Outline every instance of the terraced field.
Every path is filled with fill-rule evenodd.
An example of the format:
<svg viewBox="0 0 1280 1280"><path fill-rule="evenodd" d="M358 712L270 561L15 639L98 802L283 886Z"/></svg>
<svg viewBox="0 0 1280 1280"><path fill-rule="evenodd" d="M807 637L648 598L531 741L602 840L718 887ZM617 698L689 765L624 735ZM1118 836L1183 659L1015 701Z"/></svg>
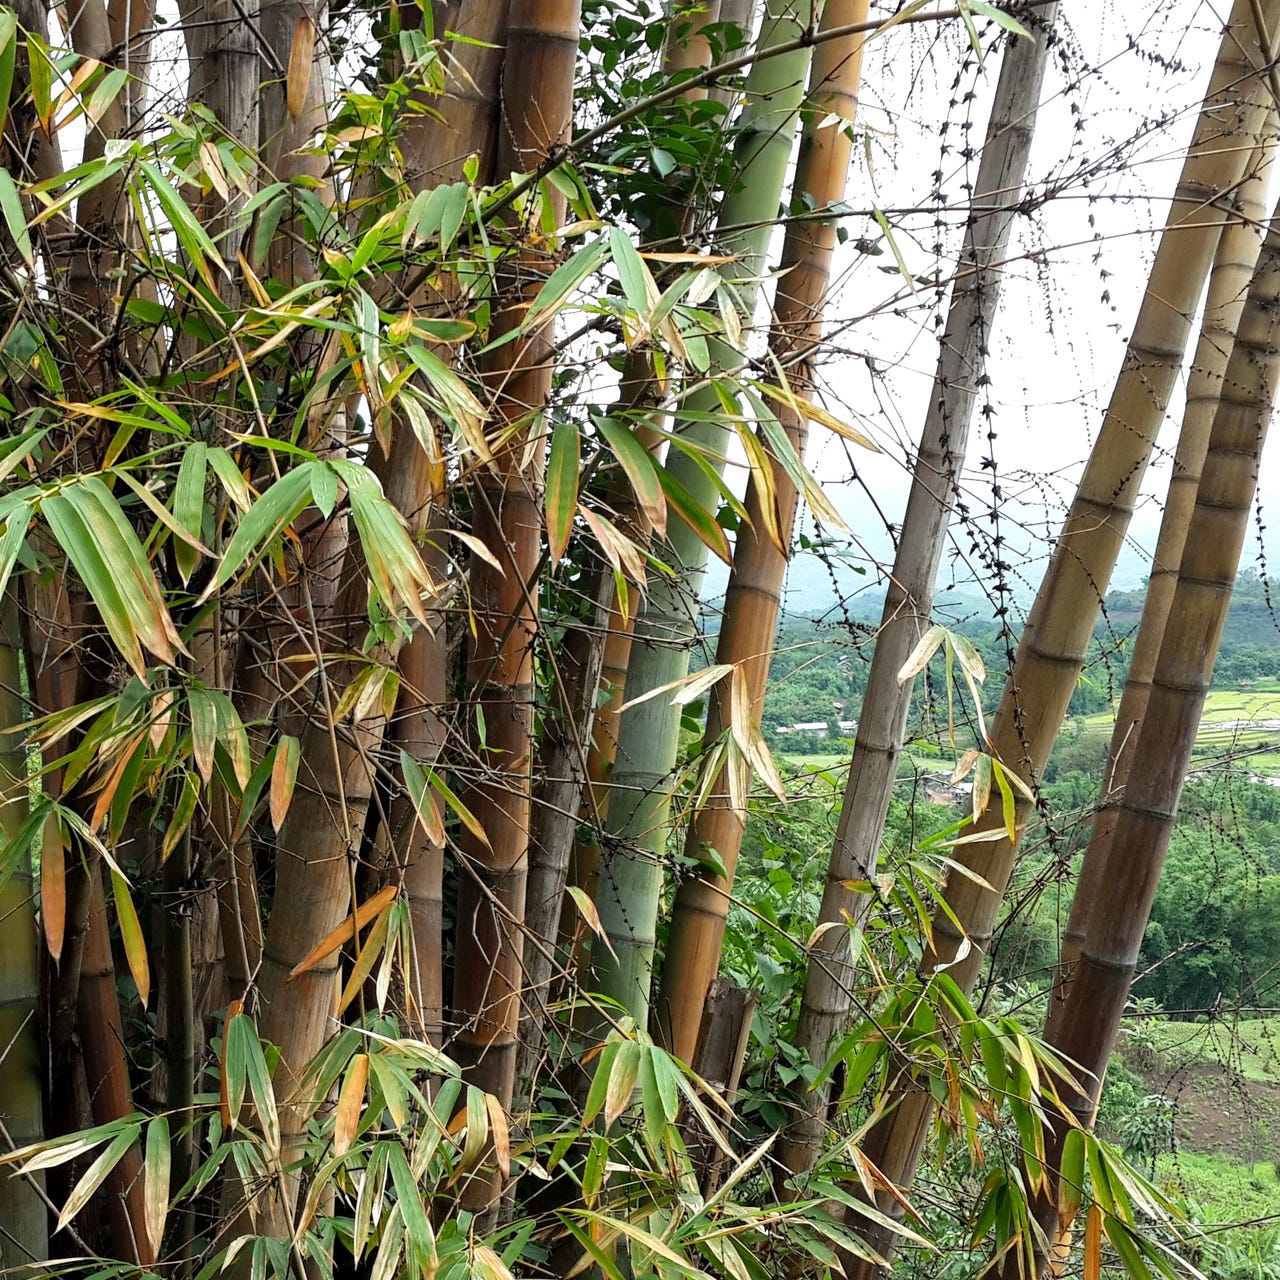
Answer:
<svg viewBox="0 0 1280 1280"><path fill-rule="evenodd" d="M1210 691L1193 754L1194 768L1205 768L1226 763L1260 776L1280 779L1280 681L1257 681L1248 688ZM1085 718L1088 730L1104 734L1110 732L1111 718L1104 713Z"/></svg>

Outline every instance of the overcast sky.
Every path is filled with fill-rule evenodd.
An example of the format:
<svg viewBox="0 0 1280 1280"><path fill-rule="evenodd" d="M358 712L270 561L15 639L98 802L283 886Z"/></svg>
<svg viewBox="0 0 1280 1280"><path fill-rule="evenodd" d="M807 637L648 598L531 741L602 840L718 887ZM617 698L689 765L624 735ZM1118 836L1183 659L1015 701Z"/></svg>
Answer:
<svg viewBox="0 0 1280 1280"><path fill-rule="evenodd" d="M1013 255L1036 253L1007 269L989 373L999 435L993 450L1003 492L1002 530L1018 550L1018 588L1028 596L1038 584L1051 539L1102 416L1138 306L1155 243L1230 5L1192 0L1066 0L1062 21L1074 87L1055 58L1048 73L1028 176L1035 185L1091 168L1121 146L1130 163L1083 185L1076 181L1037 216L1016 224ZM838 320L878 313L840 333L839 343L848 353L824 367L825 400L873 434L886 450L882 458L851 450L820 428L813 437L811 462L871 554L882 559L891 552L881 517L898 521L905 503L910 445L920 431L936 356L933 290L891 303L902 282L889 257L867 258L848 250L832 313ZM855 207L903 208L927 204L932 171L942 165L955 195L967 171L954 152L942 158L938 121L968 119L972 145L980 147L999 58L963 71L959 96L972 89L976 97L960 111L946 107L963 51L956 31L944 38L920 28L886 37L868 58L860 122L871 130L873 167L856 169L849 201ZM1178 389L1114 585L1136 585L1146 573L1182 405ZM929 275L937 271L935 215L929 212L900 219L898 243L912 271ZM790 574L790 607L806 610L832 603L833 591L825 567L800 555ZM980 464L990 448L976 427L966 477L971 510L991 508L991 471ZM1261 487L1264 510L1277 503L1278 469L1264 464ZM861 227L850 219L851 235L876 235L874 222ZM1172 122L1152 130L1156 112L1173 114ZM947 141L960 144L964 131L953 122ZM970 572L957 561L954 573L961 582ZM1256 542L1245 550L1246 563L1259 552ZM861 581L842 573L842 585Z"/></svg>

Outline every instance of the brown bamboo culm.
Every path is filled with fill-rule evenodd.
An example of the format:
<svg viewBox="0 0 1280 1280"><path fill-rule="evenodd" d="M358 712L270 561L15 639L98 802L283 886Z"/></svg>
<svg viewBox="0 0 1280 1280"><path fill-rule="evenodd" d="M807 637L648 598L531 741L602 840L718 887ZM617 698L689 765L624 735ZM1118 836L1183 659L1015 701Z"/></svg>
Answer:
<svg viewBox="0 0 1280 1280"><path fill-rule="evenodd" d="M1077 1065L1081 1091L1064 1090L1064 1099L1080 1126L1091 1127L1107 1065L1139 959L1140 950L1169 842L1247 533L1260 459L1280 381L1280 210L1275 209L1239 325L1221 391L1169 608L1178 625L1166 628L1152 674L1124 792L1115 802L1114 818L1095 824L1095 835L1109 840L1113 856L1106 859L1106 891L1094 895L1071 981L1049 1043ZM1050 1238L1066 1242L1069 1220L1060 1220L1053 1190L1039 1202L1037 1217ZM1057 1170L1065 1127L1061 1122L1047 1134L1050 1172ZM1084 860L1096 856L1092 840Z"/></svg>
<svg viewBox="0 0 1280 1280"><path fill-rule="evenodd" d="M1268 95L1251 0L1237 0L1228 22L1119 378L1083 476L1026 625L991 731L989 749L1031 785L1041 774L1064 717L1134 504L1185 351L1191 323L1222 229L1232 214L1232 203L1267 118ZM1017 843L1006 836L999 805L991 805L974 826L994 838L956 848L956 859L983 883L953 873L945 890L951 914L939 910L933 921L933 952L925 963L952 962L948 972L966 993L974 988L1015 862ZM933 1111L932 1098L903 1079L884 1118L869 1131L864 1151L887 1178L900 1188L910 1186ZM858 1230L878 1252L890 1249L889 1232L861 1225ZM872 1266L851 1258L850 1280L871 1280ZM1280 0L1263 0L1262 12L1269 29L1280 15ZM902 1213L897 1201L885 1195L878 1206L890 1215ZM1030 805L1020 801L1016 817L1018 831L1027 823Z"/></svg>
<svg viewBox="0 0 1280 1280"><path fill-rule="evenodd" d="M770 346L797 394L813 395L812 349L818 344L836 240L836 222L820 216L843 199L853 146L852 129L865 37L857 36L818 44L810 72L808 108L793 187L796 198L811 198L813 214L790 224L785 238ZM706 996L717 974L733 877L745 829L746 813L734 805L723 767L703 804L690 823L685 852L696 861L705 846L717 851L726 876L706 870L681 881L676 894L655 1016L669 1050L690 1062L697 1047ZM763 493L753 478L744 500L750 521L738 531L715 662L740 667L747 704L745 718L758 727L762 711L798 495L782 466L771 458L773 493ZM703 748L710 751L730 727L733 680L725 678L712 689ZM869 0L826 0L820 26L830 29L866 21ZM803 455L808 423L800 412L782 403L778 417L797 452ZM771 522L765 519L763 503L774 505ZM770 522L776 527L780 546L769 535ZM843 122L839 128L829 124L833 113Z"/></svg>
<svg viewBox="0 0 1280 1280"><path fill-rule="evenodd" d="M543 533L543 414L552 386L552 336L548 324L498 347L485 366L496 418L508 431L491 467L478 469L472 487L472 534L498 559L498 569L478 555L471 558L470 579L474 636L467 662L467 681L476 711L484 715L484 738L474 731L479 768L462 799L485 830L485 841L468 832L460 842L464 858L457 909L457 945L453 1005L460 1024L453 1051L473 1082L510 1106L513 1092L522 972L522 945L531 809L534 699L533 650L538 630L537 574ZM506 33L499 171L527 172L569 135L580 7L578 0L513 0ZM520 330L529 302L555 264L517 216L506 223L513 238L530 237L499 267L491 339ZM561 224L564 202L547 183L541 197L551 202L550 223ZM497 1193L475 1182L469 1207Z"/></svg>
<svg viewBox="0 0 1280 1280"><path fill-rule="evenodd" d="M1188 377L1184 416L1142 610L1109 747L1100 799L1087 857L1082 865L1061 947L1058 972L1044 1034L1052 1039L1085 928L1100 894L1108 893L1110 833L1133 761L1155 667L1170 614L1183 549L1217 409L1249 285L1257 267L1265 231L1266 196L1271 177L1277 119L1273 111L1266 138L1238 192L1239 221L1233 221L1222 234L1210 279L1198 345Z"/></svg>
<svg viewBox="0 0 1280 1280"><path fill-rule="evenodd" d="M860 929L873 899L848 887L873 880L912 697L912 682L900 683L897 675L928 623L957 482L975 412L1001 287L1002 267L1022 191L1057 6L1051 6L1037 13L1036 40L1015 39L1006 47L981 157L954 288L942 335L932 395L922 434L900 540L888 584L827 877L819 920L833 926L817 936L810 949L796 1042L816 1067L825 1061L831 1040L843 1030L850 1011L854 966L847 920ZM796 1116L778 1149L780 1162L794 1175L812 1168L824 1138L827 1086L820 1084L801 1095Z"/></svg>

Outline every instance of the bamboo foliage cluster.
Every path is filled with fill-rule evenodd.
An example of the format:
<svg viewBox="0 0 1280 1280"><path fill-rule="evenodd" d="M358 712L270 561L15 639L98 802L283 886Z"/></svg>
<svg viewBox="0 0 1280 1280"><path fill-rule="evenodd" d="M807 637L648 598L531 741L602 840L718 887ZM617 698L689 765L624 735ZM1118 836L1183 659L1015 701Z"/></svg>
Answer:
<svg viewBox="0 0 1280 1280"><path fill-rule="evenodd" d="M0 831L0 1136L2 1268L330 1277L349 1259L377 1276L649 1275L754 1280L813 1264L869 1275L902 1237L924 1247L905 1200L936 1096L976 1165L987 1123L1004 1116L1025 1141L1051 1106L1077 1117L1062 1151L1032 1145L1031 1198L984 1187L992 1244L1042 1267L1027 1213L1041 1213L1077 1155L1136 1178L1088 1135L1089 1108L1062 1056L969 1002L1017 844L1006 814L976 817L991 841L954 850L979 876L950 884L927 939L933 951L855 1027L850 934L862 928L906 724L912 651L925 630L1055 29L1056 2L1014 16L978 1L874 17L866 0L671 3L660 32L581 0L462 0L335 13L302 0L178 6L190 73L185 110L161 116L149 95L160 15L135 0L86 0L65 14L28 3L0 11L0 299ZM900 545L793 1044L808 1088L787 1131L745 1146L733 1107L755 999L718 979L754 784L787 793L760 729L782 589L802 501L829 527L841 519L804 462L812 424L866 450L876 445L824 405L819 367L858 131L866 45L940 22L974 56L1002 59ZM1132 893L1148 909L1184 760L1217 640L1274 386L1275 235L1253 273L1251 213L1276 129L1265 70L1280 3L1240 0L1232 15L1123 373L985 749L1009 786L1029 795L1042 770L1175 375L1208 263L1218 254L1178 484L1193 532L1172 599L1196 633L1156 642L1149 703L1132 712L1145 784L1116 801L1115 831L1150 838ZM1141 913L1080 923L1080 962L1047 1038L1075 1059L1109 1046L1141 936ZM714 664L690 676L709 555L732 566ZM634 96L605 120L580 87L622 65ZM1093 1196L1111 1240L1130 1238L1133 1204ZM1097 1045L1078 1040L1095 1004L1107 1011ZM748 480L740 498L726 465L740 450ZM684 866L663 914L666 864Z"/></svg>

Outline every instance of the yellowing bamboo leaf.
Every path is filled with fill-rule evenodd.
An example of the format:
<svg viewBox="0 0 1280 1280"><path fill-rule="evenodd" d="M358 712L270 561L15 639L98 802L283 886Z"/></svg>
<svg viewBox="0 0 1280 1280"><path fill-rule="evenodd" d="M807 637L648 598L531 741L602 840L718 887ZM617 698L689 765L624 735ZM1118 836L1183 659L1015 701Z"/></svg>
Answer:
<svg viewBox="0 0 1280 1280"><path fill-rule="evenodd" d="M121 939L129 969L136 985L140 1001L145 1007L148 1002L150 989L150 974L144 936L127 884L122 875L113 869L111 873L114 900Z"/></svg>
<svg viewBox="0 0 1280 1280"><path fill-rule="evenodd" d="M791 408L795 412L811 421L823 426L860 447L873 452L881 452L880 448L872 439L817 404L797 394L788 386L784 388L764 382L752 382L753 386L764 395Z"/></svg>
<svg viewBox="0 0 1280 1280"><path fill-rule="evenodd" d="M620 713L673 690L677 691L672 700L673 706L684 706L694 701L721 679L734 671L734 664L713 664L702 671L674 680L627 701L618 709Z"/></svg>
<svg viewBox="0 0 1280 1280"><path fill-rule="evenodd" d="M146 1233L154 1255L159 1256L168 1212L171 1169L171 1141L167 1118L162 1115L154 1118L147 1127L144 1173L144 1216Z"/></svg>
<svg viewBox="0 0 1280 1280"><path fill-rule="evenodd" d="M65 849L61 822L56 812L52 810L45 817L42 838L40 872L41 919L49 953L56 964L60 961L65 935L66 895L65 870Z"/></svg>
<svg viewBox="0 0 1280 1280"><path fill-rule="evenodd" d="M486 1244L474 1247L471 1260L471 1275L478 1280L514 1280L511 1272L498 1254Z"/></svg>
<svg viewBox="0 0 1280 1280"><path fill-rule="evenodd" d="M369 1056L363 1052L353 1056L339 1096L335 1114L335 1124L333 1144L335 1155L343 1155L350 1149L355 1137L363 1110L369 1070Z"/></svg>
<svg viewBox="0 0 1280 1280"><path fill-rule="evenodd" d="M297 121L305 109L312 72L316 37L316 25L309 15L303 14L296 21L293 33L286 75L286 108L291 119Z"/></svg>
<svg viewBox="0 0 1280 1280"><path fill-rule="evenodd" d="M71 1222L88 1202L110 1173L138 1139L141 1127L133 1123L121 1131L104 1151L93 1162L69 1195L58 1218L57 1229L62 1230Z"/></svg>
<svg viewBox="0 0 1280 1280"><path fill-rule="evenodd" d="M578 499L580 452L580 435L576 425L567 421L557 423L553 433L548 460L545 489L545 502L548 544L551 560L556 563L563 557L571 532Z"/></svg>
<svg viewBox="0 0 1280 1280"><path fill-rule="evenodd" d="M300 742L295 736L284 734L279 740L273 762L269 794L269 813L274 830L279 832L290 807L295 787L300 753Z"/></svg>
<svg viewBox="0 0 1280 1280"><path fill-rule="evenodd" d="M641 1057L641 1045L632 1039L621 1042L611 1065L604 1101L604 1124L607 1131L625 1110L630 1106L638 1077Z"/></svg>
<svg viewBox="0 0 1280 1280"><path fill-rule="evenodd" d="M489 1128L498 1170L504 1178L509 1178L511 1170L511 1154L509 1125L506 1113L499 1099L486 1092L484 1096L488 1116Z"/></svg>
<svg viewBox="0 0 1280 1280"><path fill-rule="evenodd" d="M572 900L591 930L603 943L615 960L617 956L607 935L602 926L597 908L588 893L580 887L571 885L566 887L566 892Z"/></svg>
<svg viewBox="0 0 1280 1280"><path fill-rule="evenodd" d="M293 980L311 970L346 943L353 941L360 929L393 902L399 891L397 885L387 885L358 908L337 926L300 961L293 967L288 976L288 980Z"/></svg>
<svg viewBox="0 0 1280 1280"><path fill-rule="evenodd" d="M1102 1211L1096 1203L1090 1205L1086 1218L1083 1266L1083 1280L1101 1280Z"/></svg>
<svg viewBox="0 0 1280 1280"><path fill-rule="evenodd" d="M946 630L940 624L934 624L925 631L898 672L897 681L899 685L904 685L926 667L946 637Z"/></svg>

